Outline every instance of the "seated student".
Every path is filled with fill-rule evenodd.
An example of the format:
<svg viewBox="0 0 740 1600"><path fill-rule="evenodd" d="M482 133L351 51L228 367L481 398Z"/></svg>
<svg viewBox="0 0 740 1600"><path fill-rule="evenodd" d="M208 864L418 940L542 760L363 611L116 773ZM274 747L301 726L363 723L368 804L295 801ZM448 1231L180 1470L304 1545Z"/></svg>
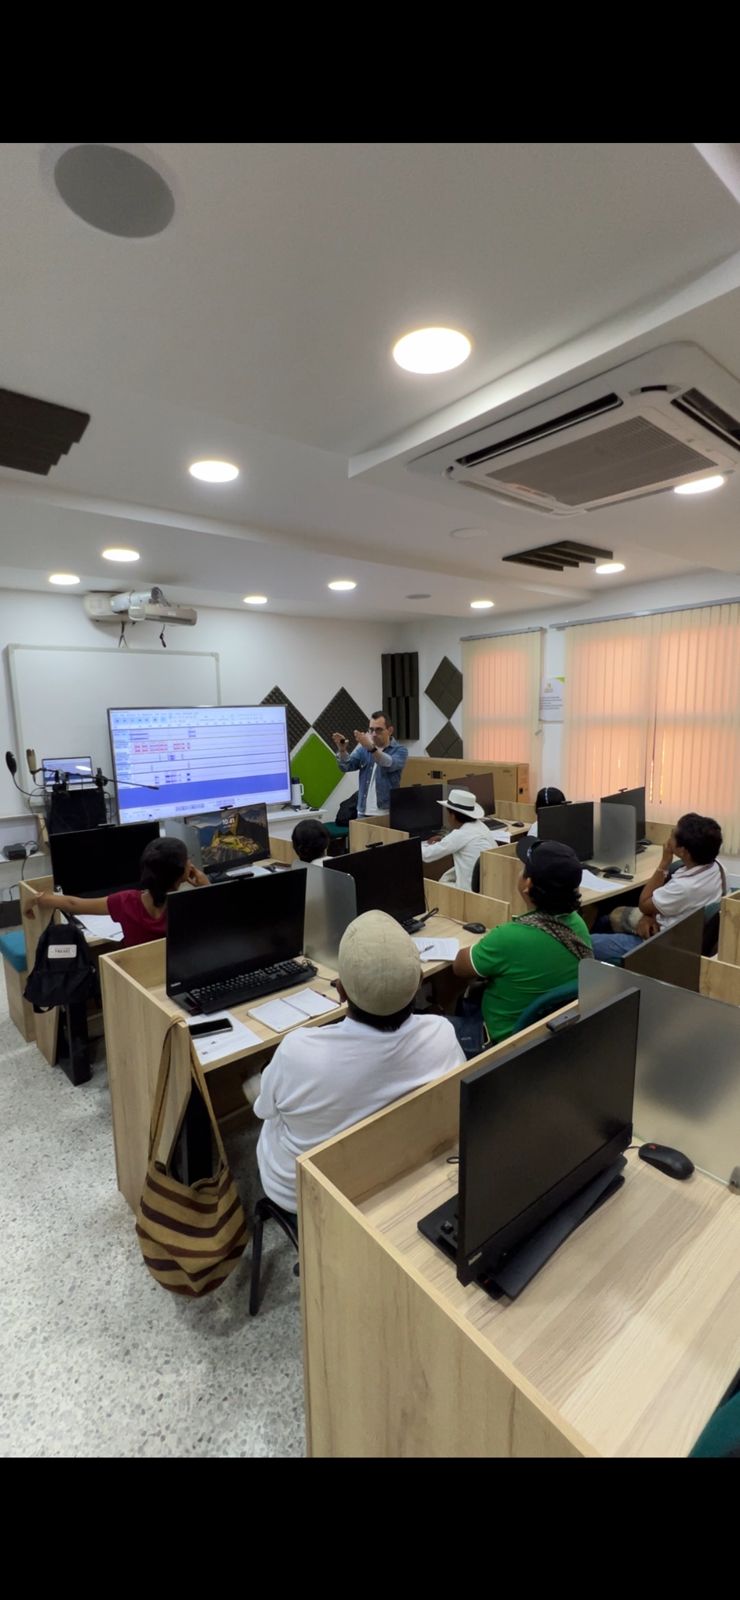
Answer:
<svg viewBox="0 0 740 1600"><path fill-rule="evenodd" d="M594 957L601 960L616 960L657 932L666 930L691 912L718 902L727 889L724 869L716 859L722 846L721 827L714 819L690 812L681 817L663 848L660 864L642 890L638 905L617 907L597 924L592 936ZM675 855L683 863L676 871L670 871Z"/></svg>
<svg viewBox="0 0 740 1600"><path fill-rule="evenodd" d="M471 791L463 789L451 789L446 801L438 802L445 811L450 830L444 838L435 837L421 843L423 863L441 859L449 855L453 855L453 866L442 875L441 882L452 883L465 890L471 890L473 869L482 852L496 847L490 831L483 822L484 811Z"/></svg>
<svg viewBox="0 0 740 1600"><path fill-rule="evenodd" d="M572 848L557 841L522 839L516 849L524 865L518 888L530 910L524 915L490 930L469 949L460 949L452 967L457 976L487 980L482 997L482 1019L488 1041L495 1044L511 1035L520 1016L529 1004L552 989L576 980L579 962L592 954L589 932L579 912L582 866ZM468 1018L455 1018L455 1026L461 1038L475 1038ZM483 1037L477 1049L486 1048ZM478 1053L474 1045L469 1053Z"/></svg>
<svg viewBox="0 0 740 1600"><path fill-rule="evenodd" d="M537 818L528 830L528 837L538 837L538 819L540 810L552 806L566 804L566 797L560 789L555 787L545 787L538 791L535 804Z"/></svg>
<svg viewBox="0 0 740 1600"><path fill-rule="evenodd" d="M57 909L81 916L107 915L122 926L124 933L123 946L128 947L163 938L166 934L166 896L186 882L200 886L209 886L209 879L189 861L185 844L177 838L161 837L152 841L143 852L140 865L140 885L138 889L121 890L104 897L88 899L45 891L37 895L35 903L27 909L26 915L33 917L35 906L45 909Z"/></svg>
<svg viewBox="0 0 740 1600"><path fill-rule="evenodd" d="M419 952L411 939L388 914L374 910L357 917L346 930L339 947L337 991L348 1007L348 1017L338 1024L296 1029L284 1038L263 1073L253 1111L264 1123L257 1146L257 1161L265 1195L290 1213L296 1213L296 1157L416 1088L462 1064L464 1057L449 1020L436 1014L411 1014L421 977Z"/></svg>
<svg viewBox="0 0 740 1600"><path fill-rule="evenodd" d="M314 864L322 867L326 858L330 841L328 832L321 822L315 819L306 819L299 822L294 829L291 838L292 845L298 859L292 865Z"/></svg>

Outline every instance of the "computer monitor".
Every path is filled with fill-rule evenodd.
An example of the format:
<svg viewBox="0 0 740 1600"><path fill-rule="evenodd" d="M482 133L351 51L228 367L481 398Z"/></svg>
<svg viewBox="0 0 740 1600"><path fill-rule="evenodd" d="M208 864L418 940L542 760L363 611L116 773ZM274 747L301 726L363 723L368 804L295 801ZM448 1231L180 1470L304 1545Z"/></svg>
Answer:
<svg viewBox="0 0 740 1600"><path fill-rule="evenodd" d="M140 861L146 846L160 835L158 823L140 823L131 825L94 828L76 832L63 832L49 837L53 880L63 893L83 898L100 898L119 890L138 886L140 879Z"/></svg>
<svg viewBox="0 0 740 1600"><path fill-rule="evenodd" d="M373 909L383 910L400 922L405 924L426 910L421 845L419 839L410 839L327 859L323 870L349 872L355 880L358 915Z"/></svg>
<svg viewBox="0 0 740 1600"><path fill-rule="evenodd" d="M632 990L568 1025L465 1074L460 1080L459 1190L457 1201L457 1275L462 1283L492 1278L533 1235L616 1161L631 1141L639 1004L639 992ZM418 1225L427 1237L434 1213Z"/></svg>
<svg viewBox="0 0 740 1600"><path fill-rule="evenodd" d="M187 816L263 803L267 805L290 801L291 790L286 707L263 705L259 706L229 706L114 708L108 710L111 746L120 822Z"/></svg>
<svg viewBox="0 0 740 1600"><path fill-rule="evenodd" d="M407 831L412 838L424 839L435 833L439 833L447 823L440 803L443 798L443 785L439 784L402 786L391 791L389 803L389 827Z"/></svg>
<svg viewBox="0 0 740 1600"><path fill-rule="evenodd" d="M646 940L624 955L622 965L626 970L699 993L700 988L701 958L705 927L704 909L699 908L681 919L671 927Z"/></svg>
<svg viewBox="0 0 740 1600"><path fill-rule="evenodd" d="M92 759L88 756L82 757L65 757L61 758L47 757L42 757L42 784L44 788L51 789L57 780L57 776L69 783L82 783L92 781L93 775Z"/></svg>
<svg viewBox="0 0 740 1600"><path fill-rule="evenodd" d="M48 805L47 828L50 836L65 833L75 833L105 827L108 821L104 791L99 787L82 785L64 789L53 787L48 791Z"/></svg>
<svg viewBox="0 0 740 1600"><path fill-rule="evenodd" d="M645 785L631 789L626 789L602 797L602 803L627 805L634 807L636 814L636 845L645 842L646 817L646 792Z"/></svg>
<svg viewBox="0 0 740 1600"><path fill-rule="evenodd" d="M554 840L570 845L582 862L592 859L594 846L594 812L593 801L540 808L537 818L539 838Z"/></svg>
<svg viewBox="0 0 740 1600"><path fill-rule="evenodd" d="M166 991L173 999L195 989L234 978L278 962L295 959L303 950L307 871L287 871L278 875L244 878L169 895L167 900Z"/></svg>
<svg viewBox="0 0 740 1600"><path fill-rule="evenodd" d="M468 789L473 793L478 804L482 806L485 816L493 816L495 812L494 779L492 773L484 773L482 774L469 774L465 776L454 786Z"/></svg>
<svg viewBox="0 0 740 1600"><path fill-rule="evenodd" d="M201 863L206 872L251 865L268 858L270 853L267 812L267 807L263 804L241 808L224 814L219 823L206 826L196 825L199 836Z"/></svg>

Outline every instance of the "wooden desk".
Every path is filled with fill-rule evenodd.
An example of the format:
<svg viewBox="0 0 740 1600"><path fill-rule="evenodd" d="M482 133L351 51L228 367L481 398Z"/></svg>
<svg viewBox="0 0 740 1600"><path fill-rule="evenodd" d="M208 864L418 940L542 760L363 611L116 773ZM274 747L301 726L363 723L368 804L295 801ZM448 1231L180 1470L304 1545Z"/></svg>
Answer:
<svg viewBox="0 0 740 1600"><path fill-rule="evenodd" d="M740 1202L726 1188L697 1173L680 1185L631 1156L622 1190L570 1237L516 1302L493 1302L478 1286L460 1286L453 1265L417 1232L417 1220L455 1190L458 1175L445 1156L457 1147L458 1083L463 1067L387 1108L298 1160L308 1451L314 1456L685 1456L737 1371L740 1360ZM526 1031L534 1038L543 1035L543 1023ZM488 1060L509 1047L503 1044L486 1053Z"/></svg>
<svg viewBox="0 0 740 1600"><path fill-rule="evenodd" d="M485 852L481 858L481 892L496 899L506 901L514 917L523 915L528 909L521 897L518 886L523 870L514 845L502 845L497 850ZM662 853L660 845L649 845L636 859L635 876L629 881L604 880L603 891L586 888L580 890L585 922L591 927L599 912L588 909L599 907L605 902L620 903L633 890L642 888L652 876L660 862Z"/></svg>

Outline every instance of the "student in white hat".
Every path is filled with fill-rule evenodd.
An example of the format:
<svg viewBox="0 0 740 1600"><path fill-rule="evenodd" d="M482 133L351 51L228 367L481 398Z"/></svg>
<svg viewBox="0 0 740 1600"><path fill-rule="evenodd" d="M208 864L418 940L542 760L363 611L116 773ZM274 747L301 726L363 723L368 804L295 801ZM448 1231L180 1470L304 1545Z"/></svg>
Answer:
<svg viewBox="0 0 740 1600"><path fill-rule="evenodd" d="M285 1036L263 1073L253 1111L264 1123L257 1146L257 1162L265 1195L291 1214L296 1212L295 1158L416 1088L462 1064L464 1054L449 1019L435 1014L414 1014L412 1009L421 978L419 950L398 923L385 913L374 910L357 917L348 927L339 945L337 990L349 1013L339 1024L297 1029Z"/></svg>
<svg viewBox="0 0 740 1600"><path fill-rule="evenodd" d="M473 870L482 852L495 847L496 842L483 822L484 810L470 790L455 788L449 791L447 800L438 802L446 811L446 819L450 830L444 838L422 842L422 862L432 862L449 855L453 855L453 867L444 873L440 881L452 883L465 890L471 890Z"/></svg>

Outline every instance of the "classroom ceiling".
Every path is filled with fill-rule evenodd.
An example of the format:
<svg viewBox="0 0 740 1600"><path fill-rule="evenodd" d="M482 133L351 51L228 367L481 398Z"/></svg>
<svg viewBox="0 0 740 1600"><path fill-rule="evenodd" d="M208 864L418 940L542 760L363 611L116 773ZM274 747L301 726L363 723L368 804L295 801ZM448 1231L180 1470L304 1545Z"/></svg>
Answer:
<svg viewBox="0 0 740 1600"><path fill-rule="evenodd" d="M0 145L0 210L4 222L0 280L0 386L91 414L84 436L46 477L0 468L0 585L47 590L50 570L72 569L88 588L122 589L157 582L176 600L241 607L244 593L262 591L275 612L374 619L440 615L472 620L471 599L495 599L496 615L584 600L607 583L587 568L555 575L510 569L501 557L557 537L587 538L625 562L624 585L699 570L739 571L740 471L717 493L693 502L665 494L555 525L526 510L470 506L451 488L444 498L398 459L409 440L423 441L546 383L553 392L664 343L692 339L740 380L740 147L696 147L690 144L296 144L127 146L152 162L169 184L176 202L171 226L148 238L119 237L91 227L65 207L50 177L56 146ZM452 373L422 377L401 371L390 358L391 345L408 328L440 323L462 328L474 342L470 360ZM242 470L235 484L198 484L187 473L188 462L206 455L234 460ZM131 544L143 554L138 566L113 568L99 554L109 544ZM352 594L332 595L325 585L338 576L357 580Z"/></svg>

